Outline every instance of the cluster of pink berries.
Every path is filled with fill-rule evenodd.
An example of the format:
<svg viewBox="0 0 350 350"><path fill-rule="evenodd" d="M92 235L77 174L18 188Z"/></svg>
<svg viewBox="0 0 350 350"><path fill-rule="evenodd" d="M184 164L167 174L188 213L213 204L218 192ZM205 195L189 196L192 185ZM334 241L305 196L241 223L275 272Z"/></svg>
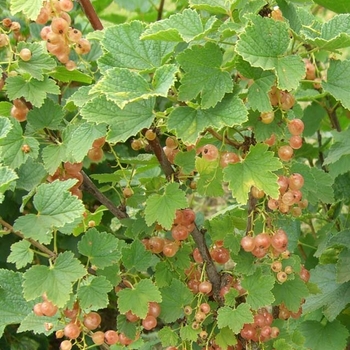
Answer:
<svg viewBox="0 0 350 350"><path fill-rule="evenodd" d="M51 19L51 25L43 27L40 34L42 39L46 41L46 45L49 52L57 57L58 60L65 65L68 70L74 70L76 66L75 62L69 58L71 48L73 48L78 55L87 54L91 49L91 45L89 41L82 37L82 33L77 29L71 27L71 18L67 12L71 11L74 6L72 0L51 0L49 1L45 1L43 6L36 20L36 23L45 25Z"/></svg>

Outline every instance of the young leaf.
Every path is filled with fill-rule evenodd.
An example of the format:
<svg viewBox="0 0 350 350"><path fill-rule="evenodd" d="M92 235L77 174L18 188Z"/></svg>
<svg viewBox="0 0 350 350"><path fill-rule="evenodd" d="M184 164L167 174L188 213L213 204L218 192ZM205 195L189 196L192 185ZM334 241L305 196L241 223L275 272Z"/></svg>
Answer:
<svg viewBox="0 0 350 350"><path fill-rule="evenodd" d="M121 253L118 244L119 240L110 233L96 231L98 230L94 228L90 228L84 235L78 244L78 249L79 253L89 258L90 263L100 269L117 263L121 257Z"/></svg>
<svg viewBox="0 0 350 350"><path fill-rule="evenodd" d="M146 202L145 216L147 225L149 226L156 222L157 222L166 229L170 229L172 225L175 215L176 210L179 209L186 208L188 205L186 197L184 192L179 189L179 185L176 183L170 183L165 186L162 194L156 194L149 196Z"/></svg>
<svg viewBox="0 0 350 350"><path fill-rule="evenodd" d="M221 307L218 310L218 314L217 318L218 324L218 328L221 329L227 327L231 329L233 333L238 334L242 328L245 323L253 323L253 316L250 307L247 303L241 303L235 310L227 306Z"/></svg>
<svg viewBox="0 0 350 350"><path fill-rule="evenodd" d="M246 290L248 295L246 299L247 303L250 305L253 310L257 310L262 307L269 305L275 300L274 294L272 292L275 283L275 279L273 276L263 275L259 269L255 274L249 276L245 276L241 283L242 287Z"/></svg>
<svg viewBox="0 0 350 350"><path fill-rule="evenodd" d="M310 320L304 322L300 324L299 328L301 332L305 338L305 345L308 349L315 350L328 349L339 350L343 350L347 343L347 339L349 335L349 331L347 329L340 321L336 320L329 322L324 325L316 321Z"/></svg>
<svg viewBox="0 0 350 350"><path fill-rule="evenodd" d="M189 341L194 342L197 340L199 332L199 330L197 330L193 329L190 325L185 325L187 326L181 327L180 332L180 337L181 339Z"/></svg>
<svg viewBox="0 0 350 350"><path fill-rule="evenodd" d="M205 109L197 109L189 107L177 107L169 114L168 128L175 131L179 138L181 138L186 144L195 144L201 132L208 127L214 127L221 128L225 126L235 126L242 125L247 119L247 110L241 99L233 95L228 95L213 108Z"/></svg>
<svg viewBox="0 0 350 350"><path fill-rule="evenodd" d="M65 181L56 181L46 184L42 184L37 188L37 192L34 197L33 203L38 212L37 214L28 214L17 218L14 224L14 229L22 232L25 237L35 239L42 243L49 243L52 237L51 232L53 228L59 228L70 222L72 222L77 218L81 217L85 209L81 201L75 196L71 195L67 190L75 184L76 180L69 180Z"/></svg>
<svg viewBox="0 0 350 350"><path fill-rule="evenodd" d="M156 302L160 303L162 301L162 297L160 292L158 288L153 284L151 280L147 279L142 279L138 284L134 285L134 289L126 288L122 290L117 293L118 299L118 308L121 313L125 313L130 310L133 313L141 318L145 318L147 314L148 310L148 302Z"/></svg>
<svg viewBox="0 0 350 350"><path fill-rule="evenodd" d="M23 289L25 300L32 300L46 293L48 299L54 304L59 307L63 307L69 299L73 283L84 276L87 272L83 266L74 256L72 252L66 251L66 252L59 254L52 267L41 265L37 265L33 266L24 273L23 277L24 277Z"/></svg>
<svg viewBox="0 0 350 350"><path fill-rule="evenodd" d="M181 42L182 41L189 42L193 40L197 40L206 35L212 28L216 20L213 17L208 20L206 24L203 24L199 14L194 10L186 9L181 13L175 14L166 19L150 24L149 28L145 30L141 36L141 39L149 39L165 41Z"/></svg>
<svg viewBox="0 0 350 350"><path fill-rule="evenodd" d="M277 176L271 172L281 169L282 165L281 162L275 157L271 151L268 151L268 146L264 144L259 144L250 147L250 150L246 157L242 162L234 164L229 164L224 170L224 180L229 182L229 187L232 191L233 196L235 197L240 204L246 203L251 186L254 186L262 190L273 198L277 198L279 196L277 180Z"/></svg>
<svg viewBox="0 0 350 350"><path fill-rule="evenodd" d="M16 268L19 269L26 266L30 263L32 262L34 254L32 250L30 249L31 243L26 240L22 240L20 241L15 243L11 245L11 252L7 259L8 262L16 264Z"/></svg>
<svg viewBox="0 0 350 350"><path fill-rule="evenodd" d="M79 300L79 304L82 309L91 309L95 310L107 307L109 301L108 298L108 292L110 292L113 287L111 283L103 276L90 276L81 282L77 291L77 295Z"/></svg>
<svg viewBox="0 0 350 350"><path fill-rule="evenodd" d="M161 313L160 317L163 321L167 323L174 322L180 318L184 315L183 309L186 305L190 304L193 298L193 295L186 285L179 280L175 279L174 278L170 286L161 289L162 300L161 307Z"/></svg>
<svg viewBox="0 0 350 350"><path fill-rule="evenodd" d="M201 98L201 106L204 110L216 106L223 98L225 94L232 92L233 87L232 80L228 72L222 72L221 67L223 56L219 46L212 43L208 43L204 46L193 46L177 56L177 60L185 72L184 76L181 80L181 85L179 89L179 99L183 101L189 101L195 98L200 94Z"/></svg>
<svg viewBox="0 0 350 350"><path fill-rule="evenodd" d="M164 348L168 346L174 346L178 344L179 340L179 338L176 332L174 332L169 326L165 326L158 331L158 335L163 347Z"/></svg>

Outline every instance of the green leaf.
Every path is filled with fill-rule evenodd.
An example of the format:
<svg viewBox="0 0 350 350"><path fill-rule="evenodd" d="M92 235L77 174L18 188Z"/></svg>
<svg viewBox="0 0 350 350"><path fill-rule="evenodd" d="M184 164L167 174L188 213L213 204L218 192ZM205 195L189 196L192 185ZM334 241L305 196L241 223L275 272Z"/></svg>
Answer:
<svg viewBox="0 0 350 350"><path fill-rule="evenodd" d="M106 132L106 126L102 124L96 125L92 123L82 122L72 128L65 138L66 148L70 153L66 152L66 160L73 162L81 162L84 158L92 146L93 141L101 137L105 136Z"/></svg>
<svg viewBox="0 0 350 350"><path fill-rule="evenodd" d="M248 295L246 298L247 303L250 305L253 310L257 310L262 307L267 306L274 302L275 298L272 292L275 282L275 278L270 275L263 275L259 269L255 274L249 276L245 276L241 282L242 287L247 291Z"/></svg>
<svg viewBox="0 0 350 350"><path fill-rule="evenodd" d="M44 78L42 81L33 78L28 80L21 76L15 76L13 77L8 77L6 80L7 92L9 99L13 100L14 99L24 97L26 101L30 102L36 107L40 107L43 103L48 94L52 94L57 95L61 92L59 88L55 81L46 76Z"/></svg>
<svg viewBox="0 0 350 350"><path fill-rule="evenodd" d="M26 162L20 166L17 172L19 179L17 180L16 187L17 188L25 189L28 192L32 190L41 183L44 178L47 177L47 173L44 168L42 164L35 161L31 158L28 158Z"/></svg>
<svg viewBox="0 0 350 350"><path fill-rule="evenodd" d="M332 322L346 306L350 297L350 284L349 282L341 284L336 282L336 266L332 264L326 265L317 265L315 269L310 271L311 275L310 282L316 284L320 290L322 294L311 295L306 298L306 302L303 306L303 312L306 313L322 308L324 314L329 321Z"/></svg>
<svg viewBox="0 0 350 350"><path fill-rule="evenodd" d="M0 116L5 117L11 117L11 109L13 105L12 103L6 101L1 101L0 104ZM10 122L8 118L2 118L1 126L2 125L4 124L8 126L7 127L4 131L1 131L1 137L4 137L8 131L8 129L10 126Z"/></svg>
<svg viewBox="0 0 350 350"><path fill-rule="evenodd" d="M228 95L213 108L210 108L206 110L196 109L189 107L177 107L169 114L168 126L170 130L174 130L178 137L188 144L194 144L202 131L209 127L214 127L221 128L225 126L235 126L242 125L247 119L247 109L241 100L236 96Z"/></svg>
<svg viewBox="0 0 350 350"><path fill-rule="evenodd" d="M11 120L12 126L11 130L7 133L6 138L0 139L0 152L1 158L4 164L9 166L12 168L18 168L22 164L26 162L29 157L37 158L39 151L39 143L35 138L23 135L23 131L21 126L19 122L12 118ZM30 147L30 151L27 153L21 150L24 145L28 145Z"/></svg>
<svg viewBox="0 0 350 350"><path fill-rule="evenodd" d="M125 313L130 310L133 313L141 318L145 318L147 314L148 310L148 302L156 302L160 303L162 301L162 297L160 292L156 286L148 279L143 279L131 289L132 288L127 288L122 290L117 293L118 299L118 308L121 313Z"/></svg>
<svg viewBox="0 0 350 350"><path fill-rule="evenodd" d="M338 283L344 283L350 281L350 275L348 267L350 262L350 250L348 249L343 249L339 255L339 258L337 263L336 270L337 274L336 279Z"/></svg>
<svg viewBox="0 0 350 350"><path fill-rule="evenodd" d="M22 232L25 237L35 239L42 243L49 243L52 238L51 232L54 228L58 228L62 227L66 224L72 222L83 215L85 209L81 201L75 196L74 196L67 190L72 187L76 181L75 180L61 181L58 180L51 183L42 184L37 188L37 192L34 197L33 203L38 213L36 214L28 214L17 218L14 224L14 229Z"/></svg>
<svg viewBox="0 0 350 350"><path fill-rule="evenodd" d="M159 68L156 70L154 75L152 85L139 73L125 68L115 68L109 69L103 77L90 91L92 93L98 92L104 94L108 100L114 101L121 110L129 103L141 100L146 100L155 96L160 96L167 97L167 94L175 79L175 74L178 68L174 65L168 65ZM161 75L163 79L166 79L164 83L160 85L159 78Z"/></svg>
<svg viewBox="0 0 350 350"><path fill-rule="evenodd" d="M299 327L300 331L304 335L305 339L305 345L308 349L315 350L326 350L330 349L337 350L343 350L346 346L349 333L346 327L337 320L329 322L325 325L313 320L309 320L301 323Z"/></svg>
<svg viewBox="0 0 350 350"><path fill-rule="evenodd" d="M176 43L168 43L163 41L145 40L139 40L145 28L145 24L138 21L132 21L132 22L110 27L106 29L102 43L103 47L107 50L107 54L99 60L99 65L105 69L114 67L127 68L134 70L141 70L152 71L157 68L162 66L165 57L167 57L174 49Z"/></svg>
<svg viewBox="0 0 350 350"><path fill-rule="evenodd" d="M165 326L158 331L158 335L163 347L164 348L168 346L174 346L178 344L180 339L176 332L174 332L169 326Z"/></svg>
<svg viewBox="0 0 350 350"><path fill-rule="evenodd" d="M198 9L207 11L213 13L227 14L229 13L231 8L231 4L228 2L224 0L190 0L190 6L195 8Z"/></svg>
<svg viewBox="0 0 350 350"><path fill-rule="evenodd" d="M155 266L158 262L160 260L149 251L145 249L144 245L138 240L134 240L132 244L122 249L122 260L123 264L128 270L133 268L141 272L146 271L150 267Z"/></svg>
<svg viewBox="0 0 350 350"><path fill-rule="evenodd" d="M248 101L250 106L253 110L257 110L263 112L271 111L272 107L269 98L268 93L275 81L275 74L270 71L265 71L258 67L253 67L246 61L239 57L236 63L237 70L246 78L253 79L253 83L248 87Z"/></svg>
<svg viewBox="0 0 350 350"><path fill-rule="evenodd" d="M136 329L136 324L128 321L124 315L119 314L117 317L118 331L124 333L128 338L133 339L135 339L137 327Z"/></svg>
<svg viewBox="0 0 350 350"><path fill-rule="evenodd" d="M195 157L196 153L195 149L192 149L192 150L184 152L180 151L177 153L174 160L174 164L178 165L181 169L182 173L186 174L190 174L195 168Z"/></svg>
<svg viewBox="0 0 350 350"><path fill-rule="evenodd" d="M155 22L150 24L149 28L145 30L141 36L141 39L151 39L165 41L170 41L179 42L183 41L188 42L200 39L210 32L213 26L216 21L214 17L208 20L204 25L199 15L195 10L186 9L180 13L175 14L166 19Z"/></svg>
<svg viewBox="0 0 350 350"><path fill-rule="evenodd" d="M31 243L26 240L22 240L20 241L15 243L11 245L11 252L7 259L8 262L16 264L16 268L19 269L26 266L33 261L34 252L30 249Z"/></svg>
<svg viewBox="0 0 350 350"><path fill-rule="evenodd" d="M26 301L22 294L22 288L23 278L21 273L3 269L0 269L0 336L2 336L2 331L4 326L11 324L16 324L21 322L32 310L34 303Z"/></svg>
<svg viewBox="0 0 350 350"><path fill-rule="evenodd" d="M14 182L18 177L16 173L10 168L6 166L1 166L0 164L0 204L3 200L3 194L12 186Z"/></svg>
<svg viewBox="0 0 350 350"><path fill-rule="evenodd" d="M162 300L161 307L161 313L160 317L163 321L167 323L174 322L180 318L184 315L183 309L186 305L190 304L193 299L193 295L186 285L177 279L173 279L171 285L161 289Z"/></svg>
<svg viewBox="0 0 350 350"><path fill-rule="evenodd" d="M350 12L350 3L346 0L339 0L335 2L332 0L312 0L316 3L328 9L337 13L346 13Z"/></svg>
<svg viewBox="0 0 350 350"><path fill-rule="evenodd" d="M62 66L58 66L54 70L50 72L50 76L62 82L68 83L73 82L78 82L87 84L91 84L92 80L92 78L88 75L76 70L71 71L66 69L66 67Z"/></svg>
<svg viewBox="0 0 350 350"><path fill-rule="evenodd" d="M103 276L89 276L88 278L82 281L77 292L77 295L79 300L79 304L82 309L89 309L96 310L107 307L109 302L108 297L108 292L110 292L113 287L111 283Z"/></svg>
<svg viewBox="0 0 350 350"><path fill-rule="evenodd" d="M283 21L276 21L271 18L258 16L254 16L250 25L247 26L245 32L241 34L240 38L237 43L237 52L254 67L259 67L265 70L275 70L279 88L289 90L297 88L299 82L305 74L305 67L300 57L296 56L285 56L287 50L290 44L290 39L288 31L288 25Z"/></svg>
<svg viewBox="0 0 350 350"><path fill-rule="evenodd" d="M198 193L204 196L222 196L224 193L222 186L223 173L221 168L219 165L219 159L212 161L202 158L197 157L195 164L196 164L196 169L200 176L197 182L197 189Z"/></svg>
<svg viewBox="0 0 350 350"><path fill-rule="evenodd" d="M225 327L221 329L220 329L219 333L216 335L215 339L215 343L223 349L227 349L229 346L234 345L238 342L237 341L236 337L229 327Z"/></svg>
<svg viewBox="0 0 350 350"><path fill-rule="evenodd" d="M96 271L96 275L105 277L112 285L113 286L117 286L122 280L120 270L120 266L117 264L105 268L103 269L99 269Z"/></svg>
<svg viewBox="0 0 350 350"><path fill-rule="evenodd" d="M348 144L347 140L349 139L350 135L350 128L344 131L335 133L333 137L333 143L329 150L328 154L324 161L324 164L328 165L333 163L341 159L342 156L350 154L350 147Z"/></svg>
<svg viewBox="0 0 350 350"><path fill-rule="evenodd" d="M278 305L282 303L287 307L287 309L293 312L297 312L302 302L302 300L306 298L309 294L308 289L306 285L299 277L295 276L295 278L288 280L283 283L276 283L273 289L273 293L275 297L275 304Z"/></svg>
<svg viewBox="0 0 350 350"><path fill-rule="evenodd" d="M4 117L0 117L0 139L6 137L6 136L11 129L12 127L12 125L9 119ZM0 110L0 114L1 116L1 112Z"/></svg>
<svg viewBox="0 0 350 350"><path fill-rule="evenodd" d="M62 325L58 318L58 313L54 317L42 316L39 317L32 312L31 312L22 320L20 325L17 331L19 333L28 331L37 334L43 334L47 336L60 329L62 329ZM52 324L52 328L48 330L44 325L48 323ZM28 346L27 342L25 346Z"/></svg>
<svg viewBox="0 0 350 350"><path fill-rule="evenodd" d="M303 195L310 203L314 204L320 201L327 203L332 203L334 200L333 187L332 189L333 180L331 176L323 171L315 167L311 168L303 164L296 164L292 166L291 171L292 172L300 173L304 178L304 184L302 189Z"/></svg>
<svg viewBox="0 0 350 350"><path fill-rule="evenodd" d="M44 80L44 73L55 68L56 64L55 60L50 56L46 49L39 42L35 43L31 43L20 41L17 47L17 51L20 52L24 47L30 50L32 55L29 61L24 61L19 59L18 63L18 67L22 70L30 74L34 78L40 81Z"/></svg>
<svg viewBox="0 0 350 350"><path fill-rule="evenodd" d="M17 13L21 12L32 20L35 20L39 14L42 7L42 0L33 0L29 2L24 0L12 0L10 3L10 9L13 16Z"/></svg>
<svg viewBox="0 0 350 350"><path fill-rule="evenodd" d="M176 210L186 208L188 205L186 197L184 192L179 189L179 184L175 183L170 183L166 185L165 184L162 194L156 194L149 196L147 200L146 199L145 217L147 225L150 226L154 223L157 222L166 229L170 229L172 225L175 215Z"/></svg>
<svg viewBox="0 0 350 350"><path fill-rule="evenodd" d="M67 149L67 145L63 143L59 143L61 144L49 145L47 146L43 149L42 154L43 163L45 168L48 172L50 175L54 174L57 169L65 159L67 159L66 155Z"/></svg>
<svg viewBox="0 0 350 350"><path fill-rule="evenodd" d="M95 228L90 228L84 235L78 244L78 249L79 253L89 258L90 263L100 269L117 263L121 257L121 253L119 249L119 240L110 233L104 232L100 232Z"/></svg>
<svg viewBox="0 0 350 350"><path fill-rule="evenodd" d="M66 252L59 254L53 266L36 265L27 270L23 275L24 279L23 287L24 293L24 297L28 300L32 300L46 293L48 299L59 307L63 307L69 299L72 292L72 284L84 276L87 272L83 266L74 256L72 252L66 251Z"/></svg>
<svg viewBox="0 0 350 350"><path fill-rule="evenodd" d="M342 103L345 108L350 109L350 102L348 98L350 92L350 88L348 83L349 79L348 73L350 69L350 60L346 60L342 61L338 60L331 60L327 72L327 82L322 82L322 86L324 90L334 96L334 98Z"/></svg>
<svg viewBox="0 0 350 350"><path fill-rule="evenodd" d="M227 306L221 307L218 310L217 323L218 321L218 328L221 329L227 327L231 329L233 333L238 334L242 328L245 323L253 323L253 317L252 313L250 309L250 305L246 303L241 303L235 310Z"/></svg>
<svg viewBox="0 0 350 350"><path fill-rule="evenodd" d="M57 130L62 122L64 117L64 113L61 106L54 103L51 99L47 98L44 103L40 108L35 107L29 111L27 118L28 123L35 131L41 130L45 128L53 130Z"/></svg>
<svg viewBox="0 0 350 350"><path fill-rule="evenodd" d="M256 263L255 265L256 258L250 253L241 250L238 255L235 255L234 258L235 264L236 262L235 271L238 273L244 274L249 276L250 275L254 274L257 268Z"/></svg>
<svg viewBox="0 0 350 350"><path fill-rule="evenodd" d="M233 87L233 83L229 73L221 70L221 66L223 58L223 54L218 46L212 43L208 43L204 46L193 46L177 56L177 61L185 72L181 80L181 85L179 89L179 99L183 101L189 101L195 98L200 94L201 98L201 105L203 109L207 109L211 107L215 107L223 98L225 94L232 92Z"/></svg>
<svg viewBox="0 0 350 350"><path fill-rule="evenodd" d="M160 262L156 265L155 270L155 278L157 285L161 288L170 285L173 278L173 273L169 268L168 262Z"/></svg>
<svg viewBox="0 0 350 350"><path fill-rule="evenodd" d="M224 170L224 180L229 182L229 187L232 191L232 195L236 198L238 202L242 204L246 203L251 186L254 186L262 190L273 198L278 198L279 195L277 181L277 175L271 173L281 168L282 166L281 162L272 154L274 153L268 150L268 146L265 144L258 144L250 147L250 150L245 159L239 163L233 164L229 164Z"/></svg>
<svg viewBox="0 0 350 350"><path fill-rule="evenodd" d="M154 98L132 102L127 104L123 109L119 108L113 101L109 101L103 94L93 99L84 106L81 110L81 114L86 121L97 123L105 123L109 124L108 141L113 142L124 142L132 136L134 136L144 128L148 128L151 124L154 118L153 107L155 102Z"/></svg>
<svg viewBox="0 0 350 350"><path fill-rule="evenodd" d="M197 330L193 329L190 325L186 325L186 326L181 327L180 332L180 338L183 340L194 342L197 340L199 332L199 330Z"/></svg>

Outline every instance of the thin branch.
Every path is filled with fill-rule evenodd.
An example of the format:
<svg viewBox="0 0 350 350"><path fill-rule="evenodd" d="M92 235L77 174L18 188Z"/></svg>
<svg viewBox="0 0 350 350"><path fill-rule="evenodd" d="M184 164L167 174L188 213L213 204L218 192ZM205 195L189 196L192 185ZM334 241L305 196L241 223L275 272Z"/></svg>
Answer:
<svg viewBox="0 0 350 350"><path fill-rule="evenodd" d="M217 270L217 269L211 257L205 241L204 232L201 232L195 224L195 227L191 234L205 263L206 272L209 279L213 286L213 295L215 299L220 303L222 302L220 295L221 283L221 277Z"/></svg>
<svg viewBox="0 0 350 350"><path fill-rule="evenodd" d="M169 180L173 178L175 174L174 170L171 164L167 158L159 141L158 137L157 137L153 140L148 140L149 146L152 151L155 155L167 179Z"/></svg>
<svg viewBox="0 0 350 350"><path fill-rule="evenodd" d="M225 138L221 135L211 128L207 128L204 132L208 132L220 141L224 141L226 145L227 144L228 144L238 149L242 146L242 144L238 142L236 142L230 139L225 136Z"/></svg>
<svg viewBox="0 0 350 350"><path fill-rule="evenodd" d="M31 244L42 252L46 254L51 258L56 258L57 256L57 254L49 249L45 246L34 240L30 238L25 238L22 233L18 232L20 231L15 231L13 227L8 223L2 219L0 217L0 224L4 227L5 227L10 231L19 237L26 240L31 243Z"/></svg>
<svg viewBox="0 0 350 350"><path fill-rule="evenodd" d="M91 0L78 0L85 14L94 30L102 30L104 29L103 25L100 20L95 10L90 1Z"/></svg>
<svg viewBox="0 0 350 350"><path fill-rule="evenodd" d="M125 210L118 207L99 190L86 173L82 171L83 179L82 189L88 192L96 198L99 202L107 207L114 216L121 220L122 219L128 218L128 215Z"/></svg>
<svg viewBox="0 0 350 350"><path fill-rule="evenodd" d="M247 205L248 207L248 219L246 231L246 235L247 235L253 230L255 215L255 208L257 203L257 199L253 197L251 191L249 193L249 197Z"/></svg>
<svg viewBox="0 0 350 350"><path fill-rule="evenodd" d="M161 20L162 18L164 6L165 0L161 0L158 8L157 21Z"/></svg>

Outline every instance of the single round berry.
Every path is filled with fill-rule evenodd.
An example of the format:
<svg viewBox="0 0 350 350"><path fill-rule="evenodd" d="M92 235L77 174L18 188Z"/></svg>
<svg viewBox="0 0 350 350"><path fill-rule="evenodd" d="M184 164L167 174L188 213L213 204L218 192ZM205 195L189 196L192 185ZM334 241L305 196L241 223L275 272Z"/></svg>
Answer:
<svg viewBox="0 0 350 350"><path fill-rule="evenodd" d="M72 339L76 339L80 335L81 329L76 323L71 322L66 325L64 329L64 334L67 338Z"/></svg>
<svg viewBox="0 0 350 350"><path fill-rule="evenodd" d="M97 345L101 345L103 344L105 339L105 335L104 332L100 331L96 331L98 332L93 333L91 337L93 342L95 342L93 343Z"/></svg>
<svg viewBox="0 0 350 350"><path fill-rule="evenodd" d="M101 317L98 313L94 312L90 312L84 316L84 320L83 322L85 327L89 329L90 330L94 330L100 325L101 321Z"/></svg>
<svg viewBox="0 0 350 350"><path fill-rule="evenodd" d="M150 330L156 327L157 326L157 322L156 318L152 315L147 315L145 319L142 320L142 325L146 330Z"/></svg>
<svg viewBox="0 0 350 350"><path fill-rule="evenodd" d="M105 341L108 345L112 345L116 344L119 340L119 336L117 332L113 330L108 330L104 333Z"/></svg>
<svg viewBox="0 0 350 350"><path fill-rule="evenodd" d="M30 60L32 56L32 52L27 48L23 48L20 52L19 54L20 58L24 61L28 61Z"/></svg>

